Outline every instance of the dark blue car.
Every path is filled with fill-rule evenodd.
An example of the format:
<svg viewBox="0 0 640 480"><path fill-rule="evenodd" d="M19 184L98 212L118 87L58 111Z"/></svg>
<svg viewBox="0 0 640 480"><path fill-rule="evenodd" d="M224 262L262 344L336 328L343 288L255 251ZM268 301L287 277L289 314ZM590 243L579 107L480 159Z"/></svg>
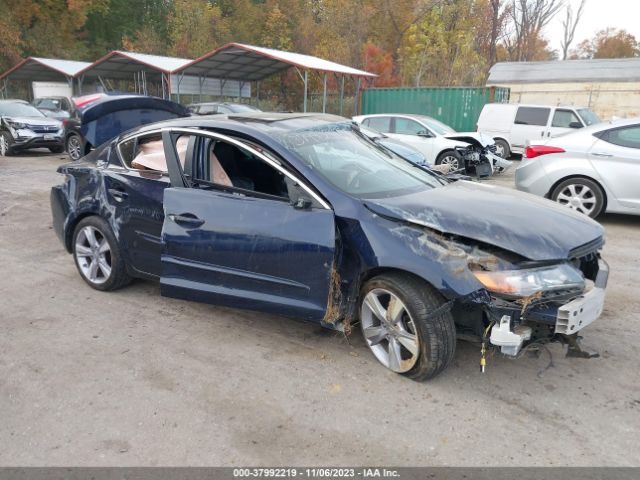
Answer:
<svg viewBox="0 0 640 480"><path fill-rule="evenodd" d="M457 336L497 347L506 355L517 355L524 346L561 339L578 352L577 332L600 316L608 270L599 253L603 243L603 230L596 222L549 201L515 191L464 181L450 183L374 144L346 119L329 115L256 113L227 116L181 118L139 127L101 145L81 160L59 167L66 181L51 191L54 228L87 284L99 290L114 290L137 278L160 280L162 295L283 315L315 322L348 333L359 323L369 349L385 367L414 379L425 380L444 370L454 357Z"/></svg>

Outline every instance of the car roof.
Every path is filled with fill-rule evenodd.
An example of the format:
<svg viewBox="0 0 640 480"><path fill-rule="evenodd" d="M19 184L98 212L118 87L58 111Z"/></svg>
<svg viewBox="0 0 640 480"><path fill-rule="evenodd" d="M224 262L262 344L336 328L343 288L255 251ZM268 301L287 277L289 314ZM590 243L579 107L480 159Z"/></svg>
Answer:
<svg viewBox="0 0 640 480"><path fill-rule="evenodd" d="M559 104L561 105L539 104L535 104L513 103L499 103L495 102L493 103L489 103L484 106L493 105L497 105L504 108L509 107L515 108L522 107L545 108L565 108L578 110L581 109L589 109L589 107L576 105L567 105Z"/></svg>
<svg viewBox="0 0 640 480"><path fill-rule="evenodd" d="M20 99L3 99L5 100L0 100L0 103L19 103L28 104L28 102L24 100Z"/></svg>
<svg viewBox="0 0 640 480"><path fill-rule="evenodd" d="M231 106L236 105L247 106L251 107L251 105L247 104L240 103L226 102L200 102L198 103L193 103L188 105L188 106L192 106L213 105L229 105Z"/></svg>
<svg viewBox="0 0 640 480"><path fill-rule="evenodd" d="M262 112L245 113L218 115L208 115L196 117L184 117L146 125L139 128L136 132L141 132L163 128L203 128L222 129L238 127L245 127L241 130L251 130L266 133L280 133L316 127L323 124L340 123L351 123L350 119L335 115L319 113L296 113Z"/></svg>

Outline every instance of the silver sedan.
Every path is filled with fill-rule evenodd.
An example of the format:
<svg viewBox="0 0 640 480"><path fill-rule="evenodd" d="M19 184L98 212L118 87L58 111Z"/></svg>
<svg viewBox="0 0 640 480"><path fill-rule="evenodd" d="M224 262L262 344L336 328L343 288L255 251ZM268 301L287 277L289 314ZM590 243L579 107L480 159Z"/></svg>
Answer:
<svg viewBox="0 0 640 480"><path fill-rule="evenodd" d="M519 190L543 196L594 218L604 212L610 212L640 215L640 118L635 119L602 123L560 136L550 138L538 144L527 147L521 164L515 171L516 186Z"/></svg>

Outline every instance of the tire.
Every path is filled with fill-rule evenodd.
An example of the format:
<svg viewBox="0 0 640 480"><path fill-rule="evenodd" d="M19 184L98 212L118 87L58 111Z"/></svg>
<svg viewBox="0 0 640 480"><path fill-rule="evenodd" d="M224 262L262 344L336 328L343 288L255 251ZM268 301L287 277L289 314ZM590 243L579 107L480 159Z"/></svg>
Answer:
<svg viewBox="0 0 640 480"><path fill-rule="evenodd" d="M11 137L8 132L2 131L0 134L0 156L9 156L14 154L14 150L10 147L12 141Z"/></svg>
<svg viewBox="0 0 640 480"><path fill-rule="evenodd" d="M66 150L68 154L70 159L73 161L80 159L85 153L85 146L81 136L75 133L71 133L68 137L66 141Z"/></svg>
<svg viewBox="0 0 640 480"><path fill-rule="evenodd" d="M62 153L65 151L64 147L60 146L56 147L49 147L49 151L52 153L57 154Z"/></svg>
<svg viewBox="0 0 640 480"><path fill-rule="evenodd" d="M131 279L127 272L120 248L107 222L98 216L90 216L81 220L75 228L72 240L72 250L77 269L85 282L94 289L104 291L109 291L118 289L129 283ZM107 243L108 251L102 251L104 245L103 240ZM93 233L94 243L88 234L89 230ZM102 264L103 260L108 269Z"/></svg>
<svg viewBox="0 0 640 480"><path fill-rule="evenodd" d="M573 177L565 180L558 184L553 190L551 194L551 199L574 210L587 215L592 218L595 218L603 212L606 202L605 195L601 187L594 181L585 177Z"/></svg>
<svg viewBox="0 0 640 480"><path fill-rule="evenodd" d="M436 165L449 164L453 170L457 170L465 167L462 161L462 158L460 154L454 150L449 150L451 151L446 151L440 154L436 160Z"/></svg>
<svg viewBox="0 0 640 480"><path fill-rule="evenodd" d="M430 318L430 314L446 303L440 294L424 281L406 274L391 273L374 277L362 287L360 299L360 324L365 342L378 361L390 370L417 381L423 381L434 377L446 369L454 357L456 342L456 333L453 318L448 310ZM384 317L388 327L379 318ZM378 303L372 302L373 298L377 298ZM374 314L374 309L378 311L379 315ZM392 350L398 353L392 355Z"/></svg>
<svg viewBox="0 0 640 480"><path fill-rule="evenodd" d="M505 159L507 159L511 156L511 152L509 144L505 140L501 139L497 139L495 140L496 150L496 155L501 157Z"/></svg>

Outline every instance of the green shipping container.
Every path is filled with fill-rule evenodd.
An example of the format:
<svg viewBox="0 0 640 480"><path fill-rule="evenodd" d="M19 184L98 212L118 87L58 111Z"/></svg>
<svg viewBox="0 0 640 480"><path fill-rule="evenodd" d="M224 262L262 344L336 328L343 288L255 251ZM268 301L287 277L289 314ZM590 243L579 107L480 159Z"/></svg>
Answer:
<svg viewBox="0 0 640 480"><path fill-rule="evenodd" d="M362 96L362 114L395 113L408 113L426 115L437 119L450 126L457 131L475 131L478 118L484 105L488 103L508 103L510 90L502 87L427 87L423 88L378 88L366 89Z"/></svg>

